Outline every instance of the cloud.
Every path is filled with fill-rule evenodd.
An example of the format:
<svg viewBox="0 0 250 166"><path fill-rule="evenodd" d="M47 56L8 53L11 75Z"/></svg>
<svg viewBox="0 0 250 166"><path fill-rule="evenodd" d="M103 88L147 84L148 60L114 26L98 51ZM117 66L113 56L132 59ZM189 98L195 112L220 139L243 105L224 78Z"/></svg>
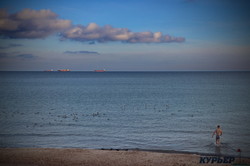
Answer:
<svg viewBox="0 0 250 166"><path fill-rule="evenodd" d="M101 27L95 23L91 23L86 26L78 25L77 26L73 26L62 33L61 34L61 40L69 39L84 42L89 41L93 42L94 41L100 42L119 41L129 43L157 43L184 42L186 38L180 37L175 37L168 35L164 35L160 32L154 32L154 33L149 31L147 32L133 32L126 28L113 28L112 26L108 25Z"/></svg>
<svg viewBox="0 0 250 166"><path fill-rule="evenodd" d="M95 41L91 41L87 44L92 45L96 44L95 43Z"/></svg>
<svg viewBox="0 0 250 166"><path fill-rule="evenodd" d="M65 51L64 54L88 54L101 55L97 52L93 51Z"/></svg>
<svg viewBox="0 0 250 166"><path fill-rule="evenodd" d="M8 45L10 46L8 47L19 47L24 46L22 44L18 44L12 43Z"/></svg>
<svg viewBox="0 0 250 166"><path fill-rule="evenodd" d="M0 49L4 49L8 48L8 46L0 46Z"/></svg>
<svg viewBox="0 0 250 166"><path fill-rule="evenodd" d="M23 59L33 59L38 57L32 54L30 54L26 53L28 54L23 54L19 52L12 52L8 53L4 52L0 52L0 58L5 59L17 59L17 58L25 60Z"/></svg>
<svg viewBox="0 0 250 166"><path fill-rule="evenodd" d="M67 28L71 27L71 22L70 20L66 20L60 19L58 18L57 14L56 14L50 10L40 10L24 9L21 11L13 14L9 14L6 10L1 9L0 12L0 35L4 37L13 38L27 38L31 39L40 38L44 38L54 33L59 32Z"/></svg>
<svg viewBox="0 0 250 166"><path fill-rule="evenodd" d="M68 39L83 42L89 42L89 44L93 44L96 42L105 42L118 41L126 43L167 43L176 42L178 43L186 41L184 37L174 37L169 35L165 35L160 32L133 32L127 28L115 28L109 25L100 26L95 23L91 23L86 26L82 25L72 25L70 20L59 19L57 14L49 10L40 10L24 9L21 11L13 14L9 14L6 10L2 9L0 11L0 37L15 38L25 38L29 39L44 38L56 33L60 33L60 39L64 40Z"/></svg>
<svg viewBox="0 0 250 166"><path fill-rule="evenodd" d="M4 52L0 52L0 58L4 58L8 57L8 54Z"/></svg>
<svg viewBox="0 0 250 166"><path fill-rule="evenodd" d="M16 47L20 47L24 45L20 44L12 44L14 43L10 44L7 46L0 46L0 49L6 49Z"/></svg>
<svg viewBox="0 0 250 166"><path fill-rule="evenodd" d="M16 55L16 57L24 59L32 59L37 57L32 54L18 54L20 55Z"/></svg>

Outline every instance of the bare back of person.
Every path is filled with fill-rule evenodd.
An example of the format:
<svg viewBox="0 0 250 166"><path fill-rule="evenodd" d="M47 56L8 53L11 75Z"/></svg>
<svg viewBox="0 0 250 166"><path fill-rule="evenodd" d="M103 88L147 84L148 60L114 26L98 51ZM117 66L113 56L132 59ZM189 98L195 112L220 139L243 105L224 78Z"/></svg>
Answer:
<svg viewBox="0 0 250 166"><path fill-rule="evenodd" d="M222 135L222 131L219 125L218 125L216 129L213 133L212 138L215 134L216 136L216 144L219 145L220 145L220 136Z"/></svg>

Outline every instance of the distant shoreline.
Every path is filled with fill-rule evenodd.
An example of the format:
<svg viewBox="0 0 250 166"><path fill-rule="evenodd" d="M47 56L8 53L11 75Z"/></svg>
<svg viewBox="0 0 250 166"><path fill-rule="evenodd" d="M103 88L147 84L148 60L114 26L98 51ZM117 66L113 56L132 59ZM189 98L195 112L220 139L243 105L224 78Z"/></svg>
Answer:
<svg viewBox="0 0 250 166"><path fill-rule="evenodd" d="M65 166L63 165L85 166L101 166L123 166L127 165L134 166L147 166L151 165L162 166L169 166L176 165L174 166L189 165L204 165L204 163L200 163L201 155L190 153L191 154L181 153L171 153L168 151L159 151L153 152L138 150L103 150L81 149L71 148L73 149L56 148L58 149L52 148L0 148L0 165L39 165L54 166L58 165ZM250 164L250 158L241 158L241 162L237 157L234 162L238 164L240 162L246 164ZM222 164L225 165L231 165L232 163L228 164ZM215 162L213 165L217 165Z"/></svg>

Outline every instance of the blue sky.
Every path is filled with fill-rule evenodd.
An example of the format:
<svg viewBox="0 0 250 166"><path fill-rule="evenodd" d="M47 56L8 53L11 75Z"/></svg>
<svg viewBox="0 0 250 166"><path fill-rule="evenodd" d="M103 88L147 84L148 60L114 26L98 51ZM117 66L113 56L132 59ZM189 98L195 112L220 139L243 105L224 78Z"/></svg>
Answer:
<svg viewBox="0 0 250 166"><path fill-rule="evenodd" d="M250 12L250 2L246 0L125 0L54 0L46 0L42 1L34 0L24 0L20 1L14 0L0 1L0 70L36 71L50 69L58 69L67 68L78 71L88 71L104 68L111 71L165 71L234 70L250 70Z"/></svg>

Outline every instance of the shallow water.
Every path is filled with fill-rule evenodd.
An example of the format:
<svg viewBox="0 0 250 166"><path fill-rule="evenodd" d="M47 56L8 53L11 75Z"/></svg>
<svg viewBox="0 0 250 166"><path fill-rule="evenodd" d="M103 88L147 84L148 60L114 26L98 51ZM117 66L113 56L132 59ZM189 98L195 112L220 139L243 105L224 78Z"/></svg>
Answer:
<svg viewBox="0 0 250 166"><path fill-rule="evenodd" d="M250 104L250 72L107 72L103 73L87 72L0 72L0 147L56 147L97 148L116 148L127 149L131 148L167 150L234 155L238 155L236 151L240 147L243 156L250 156L250 134L249 130ZM210 137L218 123L223 128L222 144L219 148L214 145L215 139Z"/></svg>

